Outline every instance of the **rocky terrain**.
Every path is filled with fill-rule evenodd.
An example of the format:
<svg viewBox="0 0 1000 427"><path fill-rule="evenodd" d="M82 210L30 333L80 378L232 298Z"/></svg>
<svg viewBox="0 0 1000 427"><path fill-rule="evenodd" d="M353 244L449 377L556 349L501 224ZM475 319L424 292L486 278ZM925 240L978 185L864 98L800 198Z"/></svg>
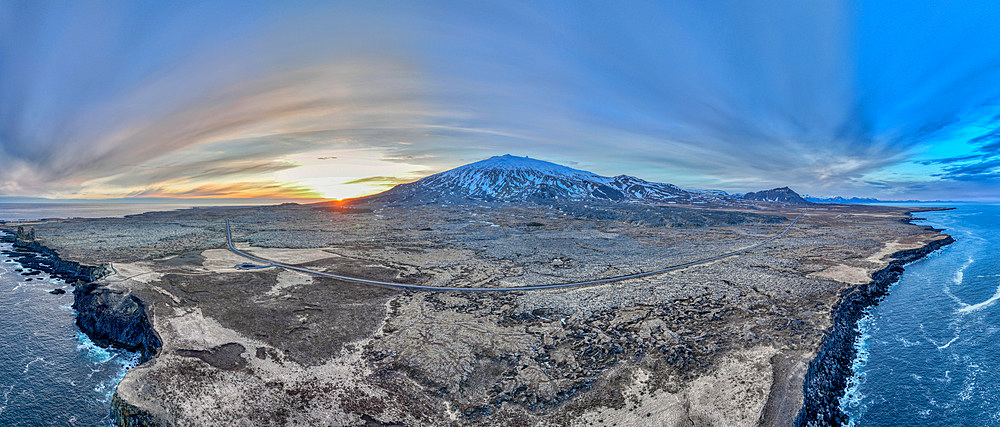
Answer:
<svg viewBox="0 0 1000 427"><path fill-rule="evenodd" d="M376 199L314 206L288 205L247 208L210 208L145 214L117 219L66 220L3 225L13 233L22 225L21 246L49 249L61 265L89 275L75 289L81 317L110 315L92 325L99 330L136 330L131 341L107 342L148 349L150 359L130 372L118 387L112 408L122 425L383 425L788 425L819 412L812 401L803 411L804 392L829 385L809 366L829 351L834 322L840 322L846 297L884 281L883 275L900 268L892 254L941 244L944 234L907 223L906 209L864 206L813 205L787 234L767 245L733 257L660 275L599 286L561 290L495 293L407 292L351 283L274 268L241 270L234 267L247 260L225 249L225 219L230 218L238 248L259 256L316 270L397 282L482 288L559 282L650 271L750 246L782 231L804 206L777 202L633 203L546 199L535 201L396 206ZM130 323L143 313L149 322Z"/></svg>

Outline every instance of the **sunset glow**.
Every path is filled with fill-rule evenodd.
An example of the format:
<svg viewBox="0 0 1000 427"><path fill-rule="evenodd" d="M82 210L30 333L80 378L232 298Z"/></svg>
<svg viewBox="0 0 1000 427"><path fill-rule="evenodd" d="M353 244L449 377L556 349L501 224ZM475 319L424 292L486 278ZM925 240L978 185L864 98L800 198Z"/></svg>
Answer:
<svg viewBox="0 0 1000 427"><path fill-rule="evenodd" d="M994 66L999 10L973 1L939 8L930 3L901 8L877 2L860 7L833 2L747 3L719 9L693 2L613 7L609 4L415 3L396 8L354 3L223 3L68 3L53 8L36 2L0 4L0 30L8 48L0 54L0 197L104 198L127 197L218 197L343 198L375 193L399 183L499 154L529 155L608 175L629 174L691 188L712 188L740 192L795 183L801 192L814 195L980 199L996 197L1000 169L995 118L1000 114L1000 69Z"/></svg>

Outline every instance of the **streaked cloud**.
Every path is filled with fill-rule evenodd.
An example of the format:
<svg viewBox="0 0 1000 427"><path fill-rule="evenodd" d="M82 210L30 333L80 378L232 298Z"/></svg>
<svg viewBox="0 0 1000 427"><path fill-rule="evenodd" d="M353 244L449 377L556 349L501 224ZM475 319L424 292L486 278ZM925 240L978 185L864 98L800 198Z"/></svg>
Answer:
<svg viewBox="0 0 1000 427"><path fill-rule="evenodd" d="M264 3L142 4L127 2L45 4L41 2L0 4L0 37L9 42L0 59L0 195L92 197L352 197L495 154L529 155L608 175L624 173L690 187L744 191L786 185L814 195L929 197L952 192L961 180L971 198L997 189L997 109L1000 105L997 7L987 2L896 4L889 2L779 2L556 3L539 2L413 3L385 7L364 3Z"/></svg>
<svg viewBox="0 0 1000 427"><path fill-rule="evenodd" d="M344 183L345 185L360 184L373 184L386 187L394 186L403 183L409 182L410 180L403 178L391 176L373 176L353 180Z"/></svg>

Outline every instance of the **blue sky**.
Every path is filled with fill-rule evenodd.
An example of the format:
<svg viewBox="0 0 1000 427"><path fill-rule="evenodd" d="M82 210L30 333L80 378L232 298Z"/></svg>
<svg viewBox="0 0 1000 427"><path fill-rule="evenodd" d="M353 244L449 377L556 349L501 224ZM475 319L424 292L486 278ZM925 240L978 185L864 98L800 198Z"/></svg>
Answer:
<svg viewBox="0 0 1000 427"><path fill-rule="evenodd" d="M1000 8L991 2L921 2L681 1L665 4L614 2L61 2L0 2L0 196L101 197L348 197L379 191L392 185L497 154L528 155L607 175L627 174L688 187L744 191L788 185L805 194L892 198L1000 200L1000 48Z"/></svg>

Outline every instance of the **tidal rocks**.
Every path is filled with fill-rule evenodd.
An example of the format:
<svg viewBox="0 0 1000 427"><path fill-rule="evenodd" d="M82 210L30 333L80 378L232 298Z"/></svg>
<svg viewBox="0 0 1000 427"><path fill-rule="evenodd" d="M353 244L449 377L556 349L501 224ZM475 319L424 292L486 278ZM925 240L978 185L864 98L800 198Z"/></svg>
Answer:
<svg viewBox="0 0 1000 427"><path fill-rule="evenodd" d="M109 345L141 353L143 362L157 353L161 343L152 326L147 315L145 303L128 292L108 288L97 283L85 283L77 286L73 293L75 301L73 306L77 311L77 324L96 344L104 346Z"/></svg>
<svg viewBox="0 0 1000 427"><path fill-rule="evenodd" d="M83 265L77 262L63 260L56 252L35 241L16 239L14 243L14 249L7 254L24 266L26 272L21 274L28 276L39 274L38 270L46 271L51 275L71 283L80 281L87 282L97 280L107 275L110 269L106 265L96 266Z"/></svg>
<svg viewBox="0 0 1000 427"><path fill-rule="evenodd" d="M50 294L59 295L66 294L66 291L63 289L57 289L59 288L49 291Z"/></svg>
<svg viewBox="0 0 1000 427"><path fill-rule="evenodd" d="M917 260L938 249L954 242L953 238L949 236L943 239L933 241L921 248L901 251L893 254L890 265L872 274L873 280L869 283L845 290L841 295L840 302L834 309L832 326L825 337L821 348L810 365L804 383L804 403L796 421L796 426L838 426L846 424L849 420L838 404L846 388L847 380L853 375L852 364L858 353L854 344L860 332L857 326L868 307L876 305L888 294L890 286L897 281L904 270L904 265Z"/></svg>

